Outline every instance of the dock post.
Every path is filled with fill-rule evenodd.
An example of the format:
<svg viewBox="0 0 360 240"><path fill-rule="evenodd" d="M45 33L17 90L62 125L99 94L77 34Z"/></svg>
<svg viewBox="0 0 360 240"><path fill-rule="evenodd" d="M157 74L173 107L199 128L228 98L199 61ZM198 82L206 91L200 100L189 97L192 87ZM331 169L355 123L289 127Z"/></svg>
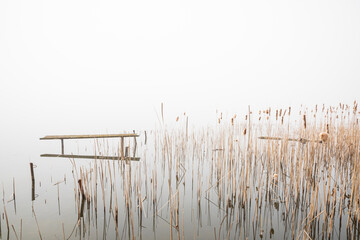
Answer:
<svg viewBox="0 0 360 240"><path fill-rule="evenodd" d="M129 157L129 147L127 147L129 146L125 147L125 157Z"/></svg>
<svg viewBox="0 0 360 240"><path fill-rule="evenodd" d="M36 200L35 199L35 180L34 176L33 163L30 163L31 176L32 186L32 201Z"/></svg>
<svg viewBox="0 0 360 240"><path fill-rule="evenodd" d="M121 156L121 160L124 160L124 137L121 137L121 150L120 148Z"/></svg>
<svg viewBox="0 0 360 240"><path fill-rule="evenodd" d="M64 139L61 139L61 147L62 155L64 155Z"/></svg>
<svg viewBox="0 0 360 240"><path fill-rule="evenodd" d="M83 216L85 201L86 196L85 195L84 188L82 182L82 180L80 179L78 180L79 190L81 194L81 208L79 213L78 211L78 219L82 218Z"/></svg>
<svg viewBox="0 0 360 240"><path fill-rule="evenodd" d="M85 199L86 198L82 197L81 204L81 209L80 210L78 219L83 218L84 214L84 211Z"/></svg>
<svg viewBox="0 0 360 240"><path fill-rule="evenodd" d="M78 182L80 190L80 191L82 198L85 198L85 194L84 189L82 184L82 180L80 179L79 178Z"/></svg>
<svg viewBox="0 0 360 240"><path fill-rule="evenodd" d="M133 157L135 157L136 153L137 146L137 142L136 137L133 137L134 141L134 146L133 153Z"/></svg>

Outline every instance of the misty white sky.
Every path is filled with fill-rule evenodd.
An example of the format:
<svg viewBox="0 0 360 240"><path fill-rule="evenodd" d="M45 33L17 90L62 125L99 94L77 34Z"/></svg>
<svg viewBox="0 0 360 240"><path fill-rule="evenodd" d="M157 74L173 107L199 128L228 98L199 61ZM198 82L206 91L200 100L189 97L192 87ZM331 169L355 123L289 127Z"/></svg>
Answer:
<svg viewBox="0 0 360 240"><path fill-rule="evenodd" d="M71 129L70 133L83 132L90 128L95 131L152 127L156 120L155 108L159 112L161 102L165 102L165 110L171 117L186 111L194 120L215 116L215 109L232 113L246 111L247 105L258 106L286 106L303 103L307 105L349 103L359 99L360 75L360 1L331 1L327 0L283 1L183 1L101 1L55 0L38 1L0 0L0 111L1 131L37 129L47 133L67 133L67 129Z"/></svg>

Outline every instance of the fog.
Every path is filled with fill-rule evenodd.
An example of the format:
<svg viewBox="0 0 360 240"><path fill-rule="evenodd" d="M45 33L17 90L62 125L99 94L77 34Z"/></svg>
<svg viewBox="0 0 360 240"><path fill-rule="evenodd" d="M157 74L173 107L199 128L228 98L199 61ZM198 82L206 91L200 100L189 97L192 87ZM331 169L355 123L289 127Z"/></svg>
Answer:
<svg viewBox="0 0 360 240"><path fill-rule="evenodd" d="M248 105L256 107L324 104L351 103L358 98L360 70L360 3L356 1L146 1L32 1L2 0L0 4L0 73L1 145L8 144L9 139L24 136L36 139L45 134L87 133L94 132L117 132L150 128L155 126L162 101L164 105L166 121L175 121L176 116L186 112L193 124L205 124L215 121L216 109L230 114L245 112Z"/></svg>

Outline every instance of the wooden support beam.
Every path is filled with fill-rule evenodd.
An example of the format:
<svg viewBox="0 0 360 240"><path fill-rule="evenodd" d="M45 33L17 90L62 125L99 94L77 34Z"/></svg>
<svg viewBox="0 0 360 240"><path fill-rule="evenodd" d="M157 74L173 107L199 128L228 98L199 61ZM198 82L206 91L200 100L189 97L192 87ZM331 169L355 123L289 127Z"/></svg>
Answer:
<svg viewBox="0 0 360 240"><path fill-rule="evenodd" d="M127 145L125 148L125 157L129 157L129 148Z"/></svg>
<svg viewBox="0 0 360 240"><path fill-rule="evenodd" d="M137 140L135 136L134 139L134 147L133 152L133 156L134 158L136 154L137 144Z"/></svg>
<svg viewBox="0 0 360 240"><path fill-rule="evenodd" d="M120 158L121 156L121 160L124 160L124 156L125 158L124 153L124 137L121 137L121 146L119 147L121 147L120 151L121 153Z"/></svg>
<svg viewBox="0 0 360 240"><path fill-rule="evenodd" d="M61 139L61 153L64 154L64 141L65 140Z"/></svg>
<svg viewBox="0 0 360 240"><path fill-rule="evenodd" d="M60 154L41 154L40 157L52 157L65 158L90 159L110 160L127 160L134 161L138 161L141 159L138 157L124 157L124 159L121 159L121 156L102 156L86 155L82 155Z"/></svg>

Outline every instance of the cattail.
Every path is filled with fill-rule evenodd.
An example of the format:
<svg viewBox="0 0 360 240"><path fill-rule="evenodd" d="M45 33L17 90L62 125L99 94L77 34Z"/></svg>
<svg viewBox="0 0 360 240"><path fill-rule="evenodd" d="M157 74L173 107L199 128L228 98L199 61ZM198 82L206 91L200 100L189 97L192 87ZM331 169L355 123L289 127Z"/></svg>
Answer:
<svg viewBox="0 0 360 240"><path fill-rule="evenodd" d="M304 129L306 129L306 115L304 113L303 118Z"/></svg>
<svg viewBox="0 0 360 240"><path fill-rule="evenodd" d="M248 129L244 128L243 133L243 135L246 135L247 130Z"/></svg>
<svg viewBox="0 0 360 240"><path fill-rule="evenodd" d="M327 132L321 132L319 136L322 142L326 142L328 138L328 136L329 136Z"/></svg>
<svg viewBox="0 0 360 240"><path fill-rule="evenodd" d="M357 102L355 101L354 100L353 113L356 114L358 106Z"/></svg>
<svg viewBox="0 0 360 240"><path fill-rule="evenodd" d="M274 184L276 184L277 186L278 182L278 174L274 174L273 176L273 180Z"/></svg>

